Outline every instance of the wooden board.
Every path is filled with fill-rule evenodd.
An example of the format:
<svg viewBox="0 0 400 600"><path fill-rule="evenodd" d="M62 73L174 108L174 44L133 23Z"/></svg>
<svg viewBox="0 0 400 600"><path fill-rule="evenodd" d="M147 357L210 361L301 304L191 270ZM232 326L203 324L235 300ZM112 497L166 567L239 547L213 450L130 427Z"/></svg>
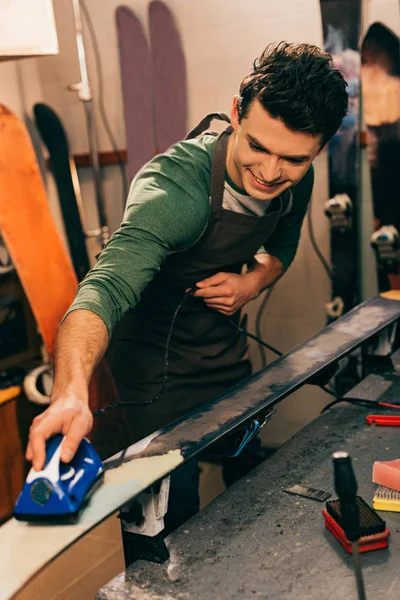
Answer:
<svg viewBox="0 0 400 600"><path fill-rule="evenodd" d="M7 401L0 405L0 487L1 491L0 498L0 522L9 517L12 512L14 505L24 480L24 458L18 431L16 409L17 400L14 398Z"/></svg>

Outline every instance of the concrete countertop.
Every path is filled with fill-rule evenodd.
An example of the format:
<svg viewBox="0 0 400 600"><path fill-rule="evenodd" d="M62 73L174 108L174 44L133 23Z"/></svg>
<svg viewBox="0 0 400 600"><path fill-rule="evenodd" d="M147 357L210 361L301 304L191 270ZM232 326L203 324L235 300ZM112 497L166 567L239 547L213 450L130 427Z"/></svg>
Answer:
<svg viewBox="0 0 400 600"><path fill-rule="evenodd" d="M372 465L375 460L392 460L400 457L400 430L395 427L368 427L364 416L375 411L341 404L313 421L279 449L277 453L231 487L202 511L167 538L171 559L162 565L138 561L101 589L96 596L97 600L240 600L261 599L337 600L357 598L356 586L351 557L325 527L321 512L325 504L285 493L282 489L297 483L334 493L331 456L335 450L344 449L351 453L361 496L370 504L376 487L372 482ZM389 548L361 555L367 599L398 600L400 585L399 559L400 555L400 513L381 512L391 532ZM400 383L391 376L389 381L378 375L371 375L351 392L354 397L380 398L390 402L400 399Z"/></svg>

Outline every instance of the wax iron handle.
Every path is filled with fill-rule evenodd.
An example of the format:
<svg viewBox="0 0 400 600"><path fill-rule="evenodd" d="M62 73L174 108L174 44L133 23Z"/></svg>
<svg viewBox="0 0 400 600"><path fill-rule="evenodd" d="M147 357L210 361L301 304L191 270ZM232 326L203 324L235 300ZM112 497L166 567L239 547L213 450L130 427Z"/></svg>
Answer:
<svg viewBox="0 0 400 600"><path fill-rule="evenodd" d="M347 452L335 452L333 455L334 479L335 490L339 498L341 511L343 522L343 527L348 539L352 542L356 541L360 538L359 527L359 510L356 500L357 488L357 484L350 457Z"/></svg>

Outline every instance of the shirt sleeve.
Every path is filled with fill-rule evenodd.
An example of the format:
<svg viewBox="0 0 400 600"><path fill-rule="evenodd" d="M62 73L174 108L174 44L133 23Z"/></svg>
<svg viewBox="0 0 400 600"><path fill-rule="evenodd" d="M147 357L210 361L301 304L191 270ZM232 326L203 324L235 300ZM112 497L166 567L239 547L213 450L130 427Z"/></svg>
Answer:
<svg viewBox="0 0 400 600"><path fill-rule="evenodd" d="M278 258L282 263L285 271L289 268L295 256L299 242L302 224L311 198L314 181L314 170L312 165L301 181L292 188L293 198L291 211L280 219L275 230L265 243L260 251L262 253L267 253Z"/></svg>
<svg viewBox="0 0 400 600"><path fill-rule="evenodd" d="M173 147L166 153L157 157L145 166L132 182L122 225L112 236L101 254L97 263L80 284L74 301L67 313L79 309L85 309L95 313L105 322L110 337L113 328L127 310L137 305L144 290L159 270L169 252L182 250L194 244L201 235L206 226L210 210L209 200L210 174L209 153L194 141L183 142Z"/></svg>

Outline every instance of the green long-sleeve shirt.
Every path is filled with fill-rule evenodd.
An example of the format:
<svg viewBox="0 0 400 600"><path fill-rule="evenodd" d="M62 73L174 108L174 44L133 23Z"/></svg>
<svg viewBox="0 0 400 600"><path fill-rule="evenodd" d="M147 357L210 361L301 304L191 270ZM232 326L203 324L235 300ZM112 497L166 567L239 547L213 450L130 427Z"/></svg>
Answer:
<svg viewBox="0 0 400 600"><path fill-rule="evenodd" d="M144 166L132 182L123 221L120 228L115 232L103 251L97 263L79 286L76 297L68 312L77 309L86 309L95 313L105 322L110 336L114 326L127 310L137 305L144 290L159 270L169 252L186 250L200 238L206 227L210 212L211 167L215 137L205 135L199 138L178 143L162 155L157 156ZM297 249L302 224L312 192L314 176L312 166L304 178L292 190L293 196L289 212L280 218L275 231L268 239L261 250L278 258L286 271L293 260ZM263 203L246 196L243 190L239 190L227 176L225 184L224 204L240 212L259 214Z"/></svg>

